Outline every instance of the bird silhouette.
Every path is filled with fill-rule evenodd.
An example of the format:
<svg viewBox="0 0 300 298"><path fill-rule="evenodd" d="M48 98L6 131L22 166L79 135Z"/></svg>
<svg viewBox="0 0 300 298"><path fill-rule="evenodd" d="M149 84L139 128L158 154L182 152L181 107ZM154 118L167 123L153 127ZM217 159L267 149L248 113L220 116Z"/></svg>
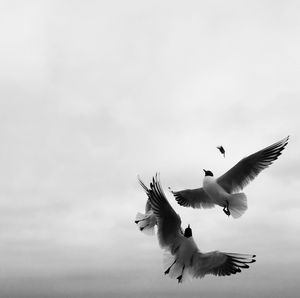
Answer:
<svg viewBox="0 0 300 298"><path fill-rule="evenodd" d="M179 283L185 280L190 276L196 278L201 278L208 274L212 274L218 276L224 276L238 273L243 269L249 268L249 264L255 262L255 255L250 254L228 253L218 251L214 251L206 253L201 252L193 239L192 232L190 225L183 231L181 224L181 218L174 210L169 203L162 189L157 174L150 184L150 188L145 187L145 184L140 180L141 185L145 189L154 213L157 219L158 231L158 240L161 247L167 251L167 258L169 261L169 265L164 272L172 278L176 278Z"/></svg>
<svg viewBox="0 0 300 298"><path fill-rule="evenodd" d="M171 191L179 204L186 207L199 208L211 208L217 205L222 207L225 214L229 216L231 215L235 218L240 217L247 209L247 197L243 192L239 192L263 170L273 163L281 154L288 142L289 136L259 151L244 158L224 174L216 179L210 170L204 170L205 174L203 181L203 187L195 189L187 189L179 191Z"/></svg>
<svg viewBox="0 0 300 298"><path fill-rule="evenodd" d="M225 150L223 146L221 145L222 146L218 146L217 149L219 149L220 152L223 156L225 159Z"/></svg>

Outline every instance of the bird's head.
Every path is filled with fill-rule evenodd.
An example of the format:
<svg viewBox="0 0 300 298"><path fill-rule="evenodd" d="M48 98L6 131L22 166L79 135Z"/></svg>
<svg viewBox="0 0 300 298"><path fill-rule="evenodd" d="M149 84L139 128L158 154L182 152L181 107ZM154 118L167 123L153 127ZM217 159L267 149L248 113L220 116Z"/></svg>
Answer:
<svg viewBox="0 0 300 298"><path fill-rule="evenodd" d="M205 176L212 176L213 178L213 173L209 170L207 170L203 169L204 173L205 171Z"/></svg>
<svg viewBox="0 0 300 298"><path fill-rule="evenodd" d="M185 229L184 234L184 236L187 238L192 237L192 228L191 230L190 225L187 225L189 226Z"/></svg>

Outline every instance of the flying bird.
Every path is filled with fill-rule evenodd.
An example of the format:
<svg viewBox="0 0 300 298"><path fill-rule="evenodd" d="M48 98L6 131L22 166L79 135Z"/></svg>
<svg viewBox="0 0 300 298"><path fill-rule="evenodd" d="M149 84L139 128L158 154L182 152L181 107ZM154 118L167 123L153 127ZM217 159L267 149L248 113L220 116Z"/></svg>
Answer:
<svg viewBox="0 0 300 298"><path fill-rule="evenodd" d="M153 235L154 233L154 228L157 223L156 217L153 211L150 203L149 196L148 197L145 208L145 214L138 212L136 216L135 222L139 228L142 232L148 235ZM140 183L146 192L147 194L147 187L142 183L140 179L139 178Z"/></svg>
<svg viewBox="0 0 300 298"><path fill-rule="evenodd" d="M186 207L199 208L211 208L217 205L223 207L223 210L226 215L236 218L240 217L247 209L247 197L243 192L239 192L263 170L273 163L281 154L288 142L289 136L261 150L242 159L233 167L224 174L216 179L210 170L204 170L205 174L203 181L203 187L195 189L189 189L178 191L171 191L179 204Z"/></svg>
<svg viewBox="0 0 300 298"><path fill-rule="evenodd" d="M218 146L217 149L219 149L220 153L223 154L223 155L225 159L225 150L223 146L221 145L222 146Z"/></svg>
<svg viewBox="0 0 300 298"><path fill-rule="evenodd" d="M153 211L157 219L158 231L157 231L159 243L162 248L166 250L167 254L167 258L169 261L169 265L164 272L172 278L177 278L179 283L187 279L188 277L201 278L208 274L212 274L218 276L224 276L238 273L243 269L249 268L249 263L255 262L255 255L232 253L226 253L218 251L214 251L206 253L201 252L194 241L192 234L192 230L189 225L183 232L181 225L181 218L174 210L169 203L163 191L156 175L150 184L150 188L145 187L144 183L140 180L141 184L146 191Z"/></svg>

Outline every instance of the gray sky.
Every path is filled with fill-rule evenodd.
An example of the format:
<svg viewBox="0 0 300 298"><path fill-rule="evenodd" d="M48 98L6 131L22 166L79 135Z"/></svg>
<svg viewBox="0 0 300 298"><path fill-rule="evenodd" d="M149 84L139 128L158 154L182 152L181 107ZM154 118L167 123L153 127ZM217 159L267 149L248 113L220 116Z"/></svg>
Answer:
<svg viewBox="0 0 300 298"><path fill-rule="evenodd" d="M73 297L160 297L259 297L294 297L299 290L300 210L299 196L300 188L299 156L300 140L299 126L300 74L300 5L298 1L131 1L2 1L0 5L0 122L0 260L0 297ZM249 210L240 220L227 219L220 208L201 211L180 207L166 190L170 203L180 215L184 226L191 224L195 239L202 251L217 250L257 254L257 263L240 275L224 278L208 277L178 286L175 281L163 276L162 253L155 237L148 237L139 232L133 222L137 211L143 211L146 198L136 179L138 173L147 184L156 171L160 171L162 186L176 189L200 187L204 168L211 169L218 177L243 157L287 136L291 136L289 145L277 161L246 188ZM228 152L224 160L215 147L222 144Z"/></svg>

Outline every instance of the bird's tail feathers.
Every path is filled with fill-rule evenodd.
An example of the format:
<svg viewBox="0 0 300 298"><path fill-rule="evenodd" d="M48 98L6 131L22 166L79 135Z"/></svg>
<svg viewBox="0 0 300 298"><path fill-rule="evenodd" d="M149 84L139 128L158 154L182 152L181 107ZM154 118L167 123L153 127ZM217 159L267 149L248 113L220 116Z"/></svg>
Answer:
<svg viewBox="0 0 300 298"><path fill-rule="evenodd" d="M154 228L156 224L156 218L152 211L145 214L138 212L136 216L135 222L140 230L141 231L146 234L149 235L154 235Z"/></svg>
<svg viewBox="0 0 300 298"><path fill-rule="evenodd" d="M235 194L231 194L229 198L228 199L228 206L230 213L231 214L233 218L238 218L244 214L248 207L247 206L247 198L245 194L243 193L237 193Z"/></svg>

